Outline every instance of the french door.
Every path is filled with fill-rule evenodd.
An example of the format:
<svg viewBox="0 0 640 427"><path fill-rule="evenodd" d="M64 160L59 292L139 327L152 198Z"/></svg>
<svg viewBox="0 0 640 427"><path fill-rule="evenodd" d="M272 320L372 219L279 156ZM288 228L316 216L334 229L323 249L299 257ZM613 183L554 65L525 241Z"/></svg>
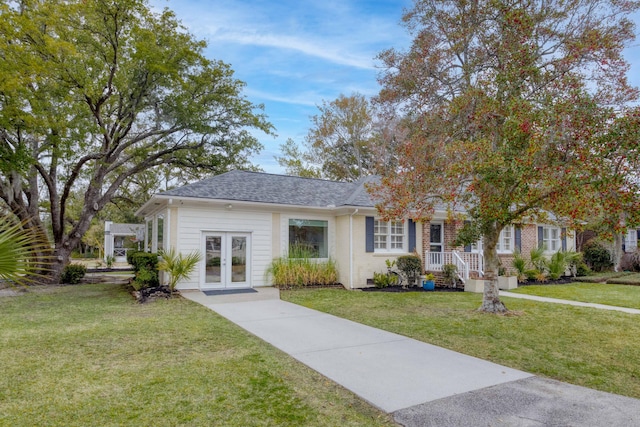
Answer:
<svg viewBox="0 0 640 427"><path fill-rule="evenodd" d="M250 274L250 233L220 232L208 232L203 235L204 247L204 264L205 262L204 274L202 278L203 288L208 289L243 288L251 287Z"/></svg>

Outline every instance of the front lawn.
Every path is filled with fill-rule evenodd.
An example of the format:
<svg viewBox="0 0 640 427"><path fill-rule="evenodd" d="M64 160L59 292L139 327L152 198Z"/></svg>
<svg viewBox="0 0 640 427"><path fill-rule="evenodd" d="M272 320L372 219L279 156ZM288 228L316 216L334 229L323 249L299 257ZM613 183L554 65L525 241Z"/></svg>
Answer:
<svg viewBox="0 0 640 427"><path fill-rule="evenodd" d="M576 301L591 303L596 303L631 308L640 309L640 286L618 285L612 284L590 283L574 283L565 285L542 285L522 286L516 289L509 291L519 293L554 298Z"/></svg>
<svg viewBox="0 0 640 427"><path fill-rule="evenodd" d="M640 398L640 316L594 309L516 299L502 298L509 309L515 311L517 315L501 316L478 313L477 309L481 304L482 295L469 293L383 293L320 289L281 292L281 298L305 306L457 351L535 374L604 391ZM387 363L403 363L399 360Z"/></svg>
<svg viewBox="0 0 640 427"><path fill-rule="evenodd" d="M390 418L342 388L202 306L183 299L164 300L142 305L137 304L120 285L90 285L57 287L13 297L0 297L0 358L2 369L0 377L0 425L7 426L180 426L281 426L394 425Z"/></svg>

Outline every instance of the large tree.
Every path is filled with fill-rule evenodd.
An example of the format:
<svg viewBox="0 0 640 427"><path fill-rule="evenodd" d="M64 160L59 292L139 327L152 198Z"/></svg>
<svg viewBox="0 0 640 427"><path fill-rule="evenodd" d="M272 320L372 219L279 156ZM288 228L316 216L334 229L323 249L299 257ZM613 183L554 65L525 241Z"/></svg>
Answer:
<svg viewBox="0 0 640 427"><path fill-rule="evenodd" d="M271 133L271 126L260 111L242 95L243 83L233 78L233 72L227 64L207 59L203 53L205 43L197 40L180 25L171 11L152 12L145 0L22 0L0 2L0 179L0 197L15 215L32 229L42 231L50 224L55 252L52 280L57 280L71 253L89 227L93 217L111 201L123 184L131 182L137 175L160 167L197 169L215 173L234 167L249 167L248 157L261 146L249 132L250 127ZM70 200L79 193L83 201L79 214L70 216L67 211Z"/></svg>
<svg viewBox="0 0 640 427"><path fill-rule="evenodd" d="M311 126L305 138L305 144L301 149L291 138L280 146L283 155L274 157L288 174L309 177L319 177L341 181L355 181L362 177L375 174L379 168L387 168L396 163L395 148L399 137L396 118L392 115L384 115L362 94L354 93L349 96L342 95L330 102L324 101L318 106L319 114L311 116Z"/></svg>
<svg viewBox="0 0 640 427"><path fill-rule="evenodd" d="M437 204L464 209L471 220L463 229L459 241L467 243L482 237L487 282L481 310L492 312L507 311L499 299L496 278L498 263L496 246L503 227L530 221L556 222L575 227L597 210L620 227L624 209L639 209L639 180L633 178L629 155L638 156L625 148L638 143L638 112L624 107L637 98L637 90L629 86L626 77L628 66L622 55L623 48L634 38L634 24L627 18L638 9L638 2L613 0L529 1L501 0L416 0L413 8L405 13L403 22L414 38L408 51L388 50L379 55L386 68L381 75L380 103L403 113L409 134L400 152L401 166L386 173L376 191L384 215L430 219Z"/></svg>

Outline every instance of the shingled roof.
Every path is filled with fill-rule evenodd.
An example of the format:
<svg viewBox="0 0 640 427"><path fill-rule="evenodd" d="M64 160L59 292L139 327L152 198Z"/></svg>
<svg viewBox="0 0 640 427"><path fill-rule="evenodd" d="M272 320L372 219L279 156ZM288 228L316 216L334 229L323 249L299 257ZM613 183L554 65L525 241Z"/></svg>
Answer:
<svg viewBox="0 0 640 427"><path fill-rule="evenodd" d="M185 197L239 201L315 207L352 206L373 207L374 203L365 188L365 183L376 181L377 177L367 177L351 183L254 172L234 170L226 173L202 180L198 182L161 193L162 196Z"/></svg>

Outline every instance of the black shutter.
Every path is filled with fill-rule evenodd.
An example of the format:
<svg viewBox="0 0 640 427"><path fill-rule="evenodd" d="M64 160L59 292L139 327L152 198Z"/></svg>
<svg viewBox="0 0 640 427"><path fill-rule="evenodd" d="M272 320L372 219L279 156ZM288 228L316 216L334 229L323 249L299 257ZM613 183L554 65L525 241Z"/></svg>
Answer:
<svg viewBox="0 0 640 427"><path fill-rule="evenodd" d="M374 252L374 217L370 217L368 215L365 219L366 231L366 252Z"/></svg>
<svg viewBox="0 0 640 427"><path fill-rule="evenodd" d="M542 248L544 247L543 234L543 228L542 226L538 226L538 248Z"/></svg>
<svg viewBox="0 0 640 427"><path fill-rule="evenodd" d="M408 224L408 234L409 252L413 252L416 251L416 223L411 219L409 219Z"/></svg>
<svg viewBox="0 0 640 427"><path fill-rule="evenodd" d="M567 249L566 229L566 228L563 227L561 230L561 243L562 251L566 251Z"/></svg>
<svg viewBox="0 0 640 427"><path fill-rule="evenodd" d="M516 226L515 229L515 248L520 254L522 250L522 231L520 227Z"/></svg>

